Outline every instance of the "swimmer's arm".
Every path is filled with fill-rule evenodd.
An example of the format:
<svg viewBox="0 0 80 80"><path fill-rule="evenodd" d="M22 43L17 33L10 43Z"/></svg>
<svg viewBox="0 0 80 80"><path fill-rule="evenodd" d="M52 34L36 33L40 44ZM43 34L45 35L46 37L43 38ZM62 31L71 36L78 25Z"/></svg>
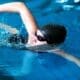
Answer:
<svg viewBox="0 0 80 80"><path fill-rule="evenodd" d="M34 19L33 18L33 17L28 9L24 4L25 3L19 2L12 2L10 3L1 4L0 7L0 12L15 12L19 13L26 28L26 30L27 30L29 35L31 35L35 33L37 29L37 26Z"/></svg>
<svg viewBox="0 0 80 80"><path fill-rule="evenodd" d="M70 54L63 51L64 50L56 49L58 50L53 50L53 53L62 57L68 60L74 62L79 68L80 66L80 58L74 57L76 56L70 55Z"/></svg>

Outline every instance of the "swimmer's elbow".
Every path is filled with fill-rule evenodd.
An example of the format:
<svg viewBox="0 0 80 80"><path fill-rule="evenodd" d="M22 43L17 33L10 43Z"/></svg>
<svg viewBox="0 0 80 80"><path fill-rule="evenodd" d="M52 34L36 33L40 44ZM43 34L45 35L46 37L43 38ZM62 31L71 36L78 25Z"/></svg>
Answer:
<svg viewBox="0 0 80 80"><path fill-rule="evenodd" d="M14 3L17 9L18 7L18 10L22 10L22 8L26 5L22 2L13 2L13 5Z"/></svg>
<svg viewBox="0 0 80 80"><path fill-rule="evenodd" d="M26 11L27 7L26 6L23 2L14 2L16 3L16 7L18 7L18 11L20 12L24 11L22 12Z"/></svg>
<svg viewBox="0 0 80 80"><path fill-rule="evenodd" d="M23 10L25 8L25 4L21 2L11 2L9 3L5 3L0 5L0 12L3 11L15 12L19 12L20 14L21 10Z"/></svg>
<svg viewBox="0 0 80 80"><path fill-rule="evenodd" d="M23 6L26 5L22 2L13 2L19 6Z"/></svg>

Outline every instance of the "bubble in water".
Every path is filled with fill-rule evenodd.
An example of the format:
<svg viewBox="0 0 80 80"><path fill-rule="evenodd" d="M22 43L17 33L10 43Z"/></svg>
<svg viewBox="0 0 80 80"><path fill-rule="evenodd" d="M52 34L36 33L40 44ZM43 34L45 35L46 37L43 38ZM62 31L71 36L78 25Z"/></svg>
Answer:
<svg viewBox="0 0 80 80"><path fill-rule="evenodd" d="M80 2L80 0L74 0L75 4L76 3Z"/></svg>
<svg viewBox="0 0 80 80"><path fill-rule="evenodd" d="M63 5L63 9L66 10L72 10L74 7L74 5Z"/></svg>
<svg viewBox="0 0 80 80"><path fill-rule="evenodd" d="M68 2L68 0L56 0L56 3L61 3Z"/></svg>

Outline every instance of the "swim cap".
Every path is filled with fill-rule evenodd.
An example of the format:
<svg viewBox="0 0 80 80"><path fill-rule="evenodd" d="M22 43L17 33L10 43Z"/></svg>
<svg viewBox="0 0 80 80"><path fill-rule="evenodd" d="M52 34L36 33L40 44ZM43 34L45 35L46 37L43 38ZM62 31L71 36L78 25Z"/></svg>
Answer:
<svg viewBox="0 0 80 80"><path fill-rule="evenodd" d="M49 24L47 25L46 25L41 28L40 29L40 30L42 33L44 37L48 44L62 44L60 43L64 42L66 35L67 32L64 26L55 24Z"/></svg>

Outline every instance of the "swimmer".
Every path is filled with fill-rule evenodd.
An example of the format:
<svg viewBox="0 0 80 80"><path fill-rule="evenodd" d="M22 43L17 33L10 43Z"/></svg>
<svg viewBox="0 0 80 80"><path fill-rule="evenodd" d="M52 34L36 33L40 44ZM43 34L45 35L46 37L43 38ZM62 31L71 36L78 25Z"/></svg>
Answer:
<svg viewBox="0 0 80 80"><path fill-rule="evenodd" d="M48 24L42 27L43 28L38 28L38 26L35 21L33 17L28 9L24 4L25 3L17 2L11 2L13 3L9 3L1 4L0 7L0 12L7 12L5 11L10 12L14 12L15 14L15 12L19 13L22 20L25 26L25 28L28 33L28 40L26 44L25 42L26 47L30 48L30 49L34 48L35 51L34 45L35 46L37 46L36 49L38 46L42 48L44 46L50 47L51 48L55 46L56 45L58 45L64 42L66 35L66 30L64 26L60 25L52 24Z"/></svg>
<svg viewBox="0 0 80 80"><path fill-rule="evenodd" d="M2 4L0 6L0 12L12 12L17 13L15 12L19 13L24 25L25 25L25 28L28 33L28 39L27 43L25 43L26 48L29 48L31 50L39 52L39 51L42 52L50 51L67 59L73 62L79 66L80 68L80 60L77 58L64 52L65 51L58 49L60 48L57 48L55 47L63 43L65 40L67 32L64 26L55 24L48 24L44 26L41 28L39 28L34 19L31 13L28 9L24 4L25 3L19 2L10 2L12 3L8 3Z"/></svg>

